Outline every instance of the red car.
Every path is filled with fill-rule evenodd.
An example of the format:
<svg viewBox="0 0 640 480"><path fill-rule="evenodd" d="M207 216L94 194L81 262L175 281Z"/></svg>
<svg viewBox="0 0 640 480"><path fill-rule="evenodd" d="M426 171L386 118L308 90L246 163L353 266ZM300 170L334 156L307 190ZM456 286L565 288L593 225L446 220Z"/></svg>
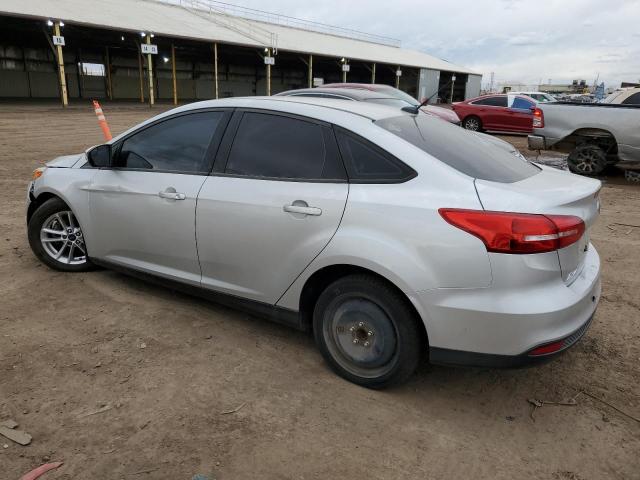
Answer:
<svg viewBox="0 0 640 480"><path fill-rule="evenodd" d="M419 105L421 102L404 92L391 86L383 84L344 83L323 84L322 88L347 88L368 90L380 93L386 93L393 97L406 101L409 105ZM421 108L423 112L436 116L448 122L460 125L460 119L456 113L449 109L430 105L426 105Z"/></svg>
<svg viewBox="0 0 640 480"><path fill-rule="evenodd" d="M488 130L492 131L526 133L531 133L533 128L533 118L536 107L535 100L523 95L503 94L493 94L474 98L461 102L453 103L452 107L462 121L462 126L466 129L475 131Z"/></svg>

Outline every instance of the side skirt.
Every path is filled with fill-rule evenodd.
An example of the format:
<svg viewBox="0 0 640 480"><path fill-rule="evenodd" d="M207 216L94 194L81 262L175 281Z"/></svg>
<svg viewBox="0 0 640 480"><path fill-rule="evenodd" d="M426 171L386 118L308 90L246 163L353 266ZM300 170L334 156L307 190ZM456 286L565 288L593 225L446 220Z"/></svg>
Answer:
<svg viewBox="0 0 640 480"><path fill-rule="evenodd" d="M99 266L151 283L173 290L208 300L225 306L244 311L258 317L266 318L271 321L292 327L298 330L308 330L303 325L299 312L287 309L266 303L239 297L184 283L110 262L91 258L91 262Z"/></svg>

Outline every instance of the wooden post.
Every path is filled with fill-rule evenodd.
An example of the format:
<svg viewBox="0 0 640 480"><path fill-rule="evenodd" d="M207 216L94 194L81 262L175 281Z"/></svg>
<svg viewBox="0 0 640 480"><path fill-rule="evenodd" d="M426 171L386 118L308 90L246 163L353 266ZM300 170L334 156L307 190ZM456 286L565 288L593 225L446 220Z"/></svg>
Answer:
<svg viewBox="0 0 640 480"><path fill-rule="evenodd" d="M148 60L148 69L149 91L149 102L150 106L153 106L155 102L154 92L153 79L153 71L152 54L147 54ZM151 43L151 38L150 34L146 34L146 42L149 46Z"/></svg>
<svg viewBox="0 0 640 480"><path fill-rule="evenodd" d="M372 66L372 78L371 83L374 84L375 84L376 78L376 63L373 63Z"/></svg>
<svg viewBox="0 0 640 480"><path fill-rule="evenodd" d="M110 101L113 99L112 83L110 63L109 46L105 47L106 67L107 92L107 95Z"/></svg>
<svg viewBox="0 0 640 480"><path fill-rule="evenodd" d="M61 44L56 46L58 64L59 76L61 99L64 108L68 106L68 96L65 73L63 53ZM60 22L56 21L54 25L55 36L60 36Z"/></svg>
<svg viewBox="0 0 640 480"><path fill-rule="evenodd" d="M175 52L175 48L173 44L172 43L171 50L171 55L172 69L173 91L173 99L174 105L178 105L177 86L176 71Z"/></svg>
<svg viewBox="0 0 640 480"><path fill-rule="evenodd" d="M266 68L266 95L269 96L271 95L271 65L267 63ZM271 49L267 49L267 56L270 57L271 55Z"/></svg>
<svg viewBox="0 0 640 480"><path fill-rule="evenodd" d="M214 56L214 73L215 95L215 99L219 99L219 94L218 73L218 53L217 42L213 44Z"/></svg>
<svg viewBox="0 0 640 480"><path fill-rule="evenodd" d="M142 56L139 45L137 45L138 51L139 76L140 92L140 99L141 103L145 103L144 96L144 90L143 75Z"/></svg>
<svg viewBox="0 0 640 480"><path fill-rule="evenodd" d="M308 68L308 87L311 88L313 87L313 55L311 54L309 55Z"/></svg>

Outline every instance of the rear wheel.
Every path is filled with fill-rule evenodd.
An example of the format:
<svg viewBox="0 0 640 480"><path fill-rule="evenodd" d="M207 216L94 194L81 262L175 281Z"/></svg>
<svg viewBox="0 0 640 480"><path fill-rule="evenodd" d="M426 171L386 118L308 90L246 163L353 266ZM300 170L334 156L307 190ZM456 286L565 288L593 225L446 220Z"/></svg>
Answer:
<svg viewBox="0 0 640 480"><path fill-rule="evenodd" d="M405 381L416 369L424 347L423 341L424 337L413 312L402 295L382 280L368 275L351 275L335 281L322 292L315 306L313 318L315 340L323 356L335 372L351 382L370 388L382 388Z"/></svg>
<svg viewBox="0 0 640 480"><path fill-rule="evenodd" d="M471 116L466 117L463 122L463 128L473 131L481 131L482 129L482 123L480 119L476 116L471 115Z"/></svg>
<svg viewBox="0 0 640 480"><path fill-rule="evenodd" d="M607 157L605 151L597 145L587 144L583 144L578 146L568 155L568 165L571 172L578 174L590 176L595 176L601 174L607 166Z"/></svg>
<svg viewBox="0 0 640 480"><path fill-rule="evenodd" d="M56 270L72 272L87 271L93 267L87 256L83 234L78 221L71 209L60 198L52 198L43 203L33 214L28 224L28 237L31 248L34 253L43 263Z"/></svg>

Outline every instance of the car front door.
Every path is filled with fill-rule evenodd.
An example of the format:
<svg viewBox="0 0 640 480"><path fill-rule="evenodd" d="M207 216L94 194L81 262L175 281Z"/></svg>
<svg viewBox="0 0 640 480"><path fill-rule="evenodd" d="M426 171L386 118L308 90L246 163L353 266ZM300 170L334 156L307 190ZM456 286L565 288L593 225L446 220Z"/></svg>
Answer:
<svg viewBox="0 0 640 480"><path fill-rule="evenodd" d="M170 117L140 128L114 145L112 167L98 170L90 186L91 236L88 245L90 257L198 285L201 274L197 257L195 234L195 212L197 195L211 168L214 155L226 123L232 113L223 111L200 111Z"/></svg>
<svg viewBox="0 0 640 480"><path fill-rule="evenodd" d="M535 106L535 102L519 96L509 96L508 123L506 126L510 131L522 132L527 133L531 132L533 128L533 112L532 110Z"/></svg>
<svg viewBox="0 0 640 480"><path fill-rule="evenodd" d="M328 125L289 115L262 111L237 111L229 124L217 156L213 174L206 180L199 194L196 213L196 225L198 253L202 270L202 285L207 288L273 305L306 267L326 246L338 228L347 201L348 185L332 128Z"/></svg>

